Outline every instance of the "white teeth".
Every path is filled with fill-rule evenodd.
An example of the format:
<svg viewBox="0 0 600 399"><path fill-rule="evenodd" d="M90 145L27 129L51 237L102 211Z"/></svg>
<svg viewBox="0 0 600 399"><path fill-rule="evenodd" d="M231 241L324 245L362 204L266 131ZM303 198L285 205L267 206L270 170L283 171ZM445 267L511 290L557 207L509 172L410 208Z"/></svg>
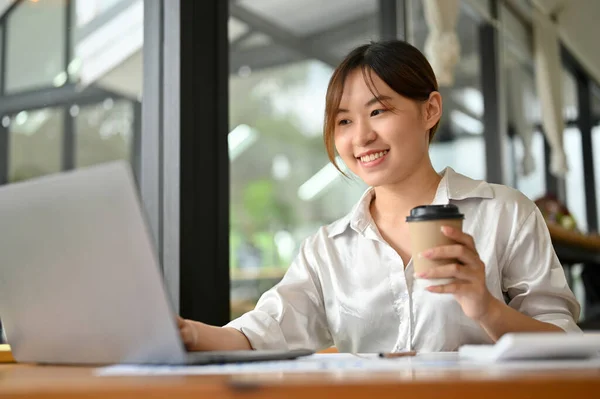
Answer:
<svg viewBox="0 0 600 399"><path fill-rule="evenodd" d="M376 153L375 153L361 157L360 158L361 161L366 163L367 162L371 162L387 154L388 150L387 150Z"/></svg>

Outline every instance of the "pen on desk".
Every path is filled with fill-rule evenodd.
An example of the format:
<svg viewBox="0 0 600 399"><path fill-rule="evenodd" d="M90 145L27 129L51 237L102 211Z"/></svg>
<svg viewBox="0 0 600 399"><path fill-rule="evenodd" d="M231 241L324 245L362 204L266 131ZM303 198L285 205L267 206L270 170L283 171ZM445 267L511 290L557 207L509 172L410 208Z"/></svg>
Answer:
<svg viewBox="0 0 600 399"><path fill-rule="evenodd" d="M389 358L408 357L414 356L418 353L415 351L405 351L405 352L385 353L379 353L379 357L382 358Z"/></svg>

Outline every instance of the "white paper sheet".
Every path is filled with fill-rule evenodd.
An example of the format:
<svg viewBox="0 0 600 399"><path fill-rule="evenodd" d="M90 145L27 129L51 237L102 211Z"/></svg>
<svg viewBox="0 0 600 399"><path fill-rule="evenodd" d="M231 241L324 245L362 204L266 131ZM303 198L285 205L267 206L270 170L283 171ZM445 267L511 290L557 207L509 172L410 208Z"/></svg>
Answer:
<svg viewBox="0 0 600 399"><path fill-rule="evenodd" d="M473 361L460 360L456 353L437 353L420 355L413 357L390 359L381 359L374 355L332 354L318 354L294 360L198 366L163 366L131 365L116 365L96 369L95 374L101 376L133 376L156 375L201 375L269 373L320 372L383 372L428 369L488 369L492 371L498 371L516 369L525 370L589 368L600 369L600 359L579 360L543 361L510 362L489 364Z"/></svg>

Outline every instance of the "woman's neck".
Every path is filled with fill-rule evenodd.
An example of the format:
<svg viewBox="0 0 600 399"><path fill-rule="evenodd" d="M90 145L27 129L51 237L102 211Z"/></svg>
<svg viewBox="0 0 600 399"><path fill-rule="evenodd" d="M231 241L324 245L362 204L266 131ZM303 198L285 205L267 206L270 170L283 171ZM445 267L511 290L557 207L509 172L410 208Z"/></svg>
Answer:
<svg viewBox="0 0 600 399"><path fill-rule="evenodd" d="M431 204L434 198L441 180L441 176L434 169L429 161L427 164L419 168L403 179L393 184L375 187L375 198L371 205L371 214L378 225L381 220L397 225L398 222L403 222L408 215L411 209L417 206Z"/></svg>

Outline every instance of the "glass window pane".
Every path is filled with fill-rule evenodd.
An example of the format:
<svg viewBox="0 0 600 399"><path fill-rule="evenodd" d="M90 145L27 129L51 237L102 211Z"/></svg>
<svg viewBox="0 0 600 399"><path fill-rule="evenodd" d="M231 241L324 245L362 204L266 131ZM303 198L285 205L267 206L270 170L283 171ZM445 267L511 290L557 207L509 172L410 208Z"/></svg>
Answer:
<svg viewBox="0 0 600 399"><path fill-rule="evenodd" d="M72 58L69 63L68 70L70 80L85 85L95 85L126 96L130 98L141 100L143 81L143 63L142 50L144 38L144 2L133 0L77 0L72 3L73 25L70 30L73 45Z"/></svg>
<svg viewBox="0 0 600 399"><path fill-rule="evenodd" d="M485 162L485 144L481 137L463 137L447 142L433 142L430 147L430 153L433 165L436 170L440 171L449 166L458 172L469 176L474 179L485 179ZM464 154L470 154L466 157Z"/></svg>
<svg viewBox="0 0 600 399"><path fill-rule="evenodd" d="M587 218L583 167L582 154L581 133L578 128L566 128L564 134L564 146L568 161L569 171L566 176L567 207L574 218L578 228L582 231L587 231Z"/></svg>
<svg viewBox="0 0 600 399"><path fill-rule="evenodd" d="M324 13L321 9L306 6L307 0L274 2L272 7L265 7L266 2L240 1L237 6L244 7L303 38L309 37L318 42L317 52L328 55L322 59L303 58L297 49L284 47L265 37L257 41L238 43L231 47L231 65L229 106L230 120L229 146L230 168L230 255L232 318L251 309L260 295L280 280L296 254L301 241L320 227L348 213L366 187L358 181L346 179L330 164L323 145L322 128L326 88L334 66L323 61L341 60L350 49L378 37L375 15L378 2L350 0L347 5L339 2L323 3L328 9L335 8L335 12ZM239 33L230 31L231 40L235 43ZM358 17L364 17L364 23L355 24Z"/></svg>
<svg viewBox="0 0 600 399"><path fill-rule="evenodd" d="M532 138L531 147L531 152L535 165L535 170L530 174L524 177L521 173L517 173L516 188L524 194L530 199L534 201L545 195L546 193L545 169L544 138L541 132L535 131ZM520 163L524 153L523 140L514 137L513 142L515 150L515 157L516 163Z"/></svg>
<svg viewBox="0 0 600 399"><path fill-rule="evenodd" d="M60 108L48 108L30 111L23 111L11 117L9 128L9 182L16 182L60 171L62 163L62 149L64 125L64 111Z"/></svg>
<svg viewBox="0 0 600 399"><path fill-rule="evenodd" d="M365 188L360 182L343 178L329 162L322 143L321 120L324 109L324 93L332 68L312 60L254 72L246 78L230 77L230 89L231 131L229 135L231 228L230 233L232 292L232 318L253 307L259 296L281 278L295 255L301 241L323 224L329 223L347 213Z"/></svg>
<svg viewBox="0 0 600 399"><path fill-rule="evenodd" d="M546 194L544 135L538 130L541 123L541 117L540 100L538 95L533 73L533 66L530 59L525 58L516 52L514 47L508 39L504 38L503 54L504 70L506 78L506 107L508 128L511 135L510 139L512 156L511 177L510 185L517 189L534 201ZM530 140L529 145L529 153L526 158L525 149L525 140ZM534 168L525 175L525 166Z"/></svg>
<svg viewBox="0 0 600 399"><path fill-rule="evenodd" d="M118 101L107 98L104 102L96 105L82 107L72 106L69 113L74 116L76 137L76 153L75 164L77 168L115 160L130 160L132 139L133 139L133 120L134 114L131 102L122 100Z"/></svg>
<svg viewBox="0 0 600 399"><path fill-rule="evenodd" d="M585 201L585 192L582 153L581 132L577 127L566 127L564 133L564 148L567 158L569 170L565 178L566 184L566 204L568 209L575 219L578 228L582 231L587 231L587 215ZM564 102L563 115L566 123L575 121L579 113L579 107L577 95L577 88L575 78L568 70L563 69L563 92Z"/></svg>
<svg viewBox="0 0 600 399"><path fill-rule="evenodd" d="M574 76L570 72L563 68L563 116L565 121L575 121L579 114L579 109L577 89L577 84Z"/></svg>
<svg viewBox="0 0 600 399"><path fill-rule="evenodd" d="M73 0L74 9L76 10L75 17L75 22L77 26L83 26L117 4L125 1L131 4L133 0Z"/></svg>
<svg viewBox="0 0 600 399"><path fill-rule="evenodd" d="M229 156L231 164L231 235L232 317L236 316L253 307L257 298L280 279L296 252L301 241L319 227L348 213L366 187L360 181L344 179L328 161L322 142L322 126L325 91L333 66L316 59L302 59L299 49L286 48L269 40L261 40L251 46L238 43L231 49ZM437 170L448 166L476 178L485 178L485 155L481 118L483 114L477 39L479 24L464 10L460 12L460 38L464 59L457 67L455 87L443 89L445 115L435 143L431 146L432 158ZM317 51L324 51L332 58L340 60L352 48L378 38L377 3L354 0L337 10L331 10L338 2L327 3L329 17L306 6L307 0L286 1L264 10L264 2L243 1L238 4L303 38L315 40ZM417 47L422 51L427 31L422 9L413 7L412 24ZM468 151L473 157L455 157L458 151Z"/></svg>
<svg viewBox="0 0 600 399"><path fill-rule="evenodd" d="M440 87L444 105L444 111L440 125L430 149L431 159L437 171L449 166L460 173L479 179L485 179L486 173L485 143L483 133L483 99L481 89L481 83L480 58L478 45L479 25L465 9L461 7L458 18L458 33L461 49L461 59L454 69L454 84L450 87ZM411 19L409 36L415 46L424 52L425 44L429 31L425 21L423 1L411 1ZM457 155L466 153L473 155L468 157Z"/></svg>
<svg viewBox="0 0 600 399"><path fill-rule="evenodd" d="M51 1L21 1L9 16L6 23L7 31L7 60L6 91L11 93L43 87L60 86L66 82L65 62L66 0L55 0Z"/></svg>

